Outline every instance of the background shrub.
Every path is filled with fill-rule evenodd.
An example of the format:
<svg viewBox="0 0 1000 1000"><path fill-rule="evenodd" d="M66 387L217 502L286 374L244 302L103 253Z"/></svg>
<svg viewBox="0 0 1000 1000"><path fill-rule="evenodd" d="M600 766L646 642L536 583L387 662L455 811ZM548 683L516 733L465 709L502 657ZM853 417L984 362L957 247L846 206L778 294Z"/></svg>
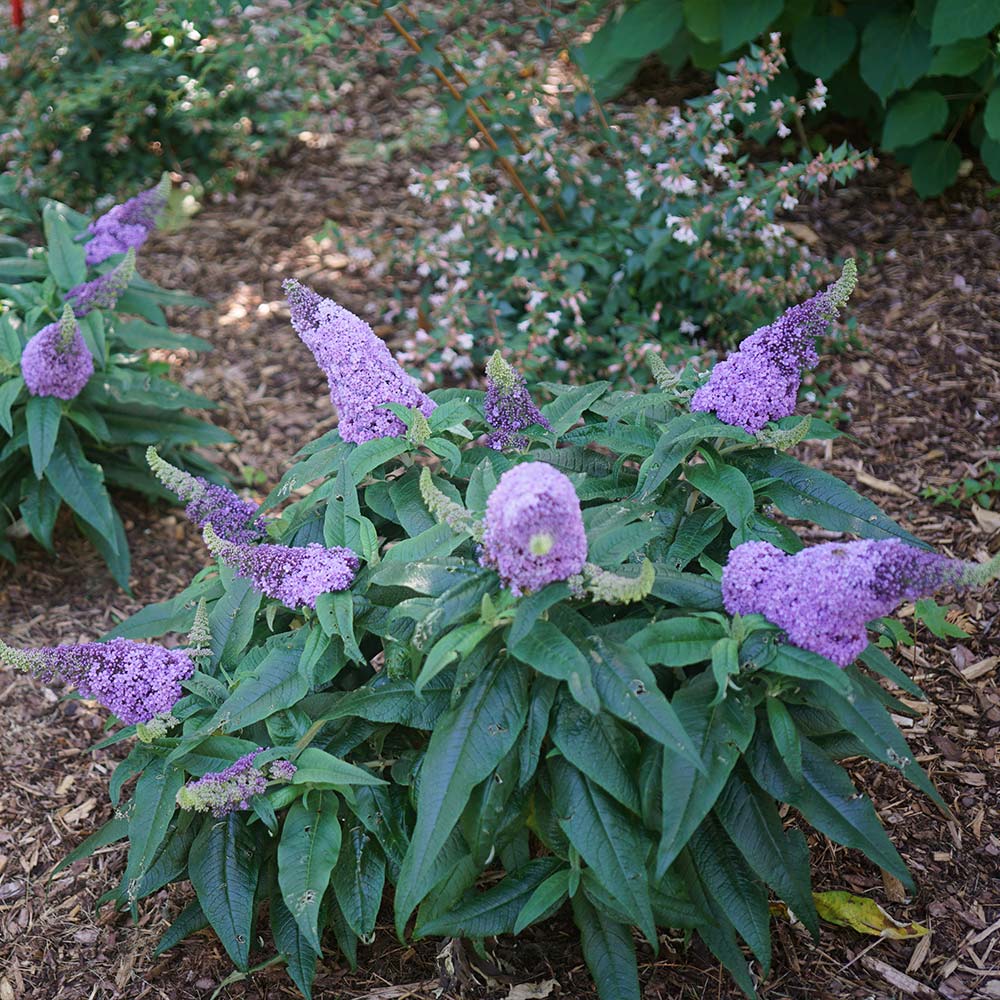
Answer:
<svg viewBox="0 0 1000 1000"><path fill-rule="evenodd" d="M956 180L963 153L975 150L995 180L1000 180L1000 52L996 30L1000 22L1000 5L959 0L894 0L888 3L779 0L751 3L735 0L642 0L632 4L607 4L611 16L579 54L601 97L615 94L630 82L645 58L655 55L674 70L690 62L708 70L767 31L780 31L790 53L790 71L796 80L780 83L790 91L820 76L829 89L828 102L832 115L861 122L874 144L910 166L915 189L923 198L939 194Z"/></svg>

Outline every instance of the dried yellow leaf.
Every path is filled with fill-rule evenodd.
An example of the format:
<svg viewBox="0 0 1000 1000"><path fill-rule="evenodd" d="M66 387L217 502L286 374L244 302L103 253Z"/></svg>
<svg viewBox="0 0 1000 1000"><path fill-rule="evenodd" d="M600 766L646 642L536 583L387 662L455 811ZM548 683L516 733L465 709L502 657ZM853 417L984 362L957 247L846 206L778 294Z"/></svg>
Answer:
<svg viewBox="0 0 1000 1000"><path fill-rule="evenodd" d="M903 923L895 920L872 899L855 895L845 891L831 891L813 894L817 912L821 919L840 926L850 927L860 933L899 940L919 938L929 933L927 928L915 922Z"/></svg>

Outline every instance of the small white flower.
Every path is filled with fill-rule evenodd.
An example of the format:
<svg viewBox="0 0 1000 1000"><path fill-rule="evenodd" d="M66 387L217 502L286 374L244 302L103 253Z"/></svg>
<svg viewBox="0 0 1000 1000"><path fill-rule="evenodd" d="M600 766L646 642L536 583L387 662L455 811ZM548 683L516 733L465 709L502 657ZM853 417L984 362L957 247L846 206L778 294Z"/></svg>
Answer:
<svg viewBox="0 0 1000 1000"><path fill-rule="evenodd" d="M788 137L791 133L790 129L783 121L778 124L777 130L777 134L780 138L784 138Z"/></svg>

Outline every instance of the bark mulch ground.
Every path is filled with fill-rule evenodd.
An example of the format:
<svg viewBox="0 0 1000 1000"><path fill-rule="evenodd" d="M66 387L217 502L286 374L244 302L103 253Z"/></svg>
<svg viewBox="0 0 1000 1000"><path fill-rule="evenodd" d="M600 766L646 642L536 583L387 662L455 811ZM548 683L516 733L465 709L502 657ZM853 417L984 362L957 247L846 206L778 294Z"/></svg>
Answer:
<svg viewBox="0 0 1000 1000"><path fill-rule="evenodd" d="M807 454L878 501L921 537L954 556L983 559L1000 544L1000 516L932 504L920 491L974 475L1000 456L1000 230L982 179L971 178L945 199L921 205L887 168L823 199L799 220L814 230L818 252L870 255L856 301L857 335L823 360L830 386L817 386L818 408L829 407L828 387L846 386L835 405L849 413L851 436ZM998 780L1000 609L995 591L954 598L954 619L970 633L967 639L940 641L902 611L918 642L895 655L929 695L906 730L914 750L953 810L949 820L887 770L868 766L857 772L920 886L913 900L858 854L813 838L816 889L847 889L874 897L897 918L925 922L933 933L917 942L894 943L827 926L819 943L777 918L774 967L760 994L772 998L1000 997L1000 784ZM151 279L207 296L211 309L176 314L177 325L213 341L213 353L178 360L182 380L223 403L217 417L237 438L225 456L234 471L256 470L272 483L293 451L334 423L322 377L287 322L279 281L298 276L359 312L387 297L388 277L311 238L331 217L349 237L380 229L402 237L423 223L407 216L405 156L354 164L339 140L322 149L299 143L284 165L226 203L208 207L182 232L157 236L143 256ZM35 681L0 674L0 1000L203 999L214 997L267 998L297 995L277 966L220 987L232 970L214 935L202 932L158 960L151 957L157 939L189 897L185 887L161 892L140 905L139 921L92 905L122 871L123 849L118 844L46 881L57 861L110 814L105 789L119 752L92 752L104 719L89 703L65 700ZM0 564L0 635L13 644L35 645L95 638L126 613L175 593L206 560L200 541L177 513L122 497L135 569L132 596L116 589L93 550L68 534L60 539L58 560L23 542L17 567ZM400 944L387 913L373 945L359 949L360 970L353 974L332 952L322 963L315 990L317 998L431 998L443 986L434 942ZM571 924L560 918L494 946L500 973L466 989L469 995L506 998L512 982L539 984L515 996L594 997ZM736 989L703 949L664 935L657 957L640 945L641 978L648 998L737 997ZM381 122L356 120L355 129L377 131L398 118L391 107Z"/></svg>

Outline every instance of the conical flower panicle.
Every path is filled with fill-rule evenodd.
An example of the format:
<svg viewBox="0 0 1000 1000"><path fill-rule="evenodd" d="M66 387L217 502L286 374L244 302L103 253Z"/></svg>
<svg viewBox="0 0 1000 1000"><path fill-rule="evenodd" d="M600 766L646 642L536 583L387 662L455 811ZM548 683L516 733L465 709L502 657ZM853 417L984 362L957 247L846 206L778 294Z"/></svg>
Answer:
<svg viewBox="0 0 1000 1000"><path fill-rule="evenodd" d="M846 263L841 278L827 289L801 304L792 307L770 325L760 328L744 340L737 351L715 366L707 383L697 390L689 404L692 411L713 412L724 422L756 435L768 422L793 414L802 373L819 363L815 345L816 338L823 335L856 284L856 264L851 260Z"/></svg>
<svg viewBox="0 0 1000 1000"><path fill-rule="evenodd" d="M59 321L46 326L33 335L24 348L21 359L21 371L29 392L36 396L51 396L65 400L73 399L83 390L94 371L94 361L70 306L66 305Z"/></svg>
<svg viewBox="0 0 1000 1000"><path fill-rule="evenodd" d="M567 579L581 572L587 558L587 542L579 501L572 483L563 473L545 462L526 462L505 472L487 500L482 563L497 570L506 586L516 595L536 591L549 583Z"/></svg>
<svg viewBox="0 0 1000 1000"><path fill-rule="evenodd" d="M929 596L944 586L975 586L1000 574L1000 554L991 562L982 565L955 560L893 540L822 543L790 555L763 541L749 541L733 549L723 572L722 591L725 608L731 614L761 614L786 632L790 643L819 654L842 666L847 666L868 646L866 623L892 612L901 601Z"/></svg>
<svg viewBox="0 0 1000 1000"><path fill-rule="evenodd" d="M426 418L436 406L397 363L386 345L362 319L336 303L321 296L292 279L283 285L289 303L292 326L311 351L328 381L331 400L338 410L340 437L345 441L359 443L378 438L401 436L406 433L406 426L401 419L384 407L385 403L395 403L419 410Z"/></svg>
<svg viewBox="0 0 1000 1000"><path fill-rule="evenodd" d="M181 683L194 672L194 663L185 651L164 648L117 637L105 643L90 643L39 648L32 650L14 650L0 642L0 658L12 666L48 680L58 677L77 689L84 698L95 698L126 724L148 722L158 716L168 714L182 695Z"/></svg>
<svg viewBox="0 0 1000 1000"><path fill-rule="evenodd" d="M314 543L299 548L275 544L249 545L229 542L220 537L210 523L205 525L203 536L212 554L234 570L237 576L251 580L256 589L293 609L303 606L314 608L319 595L348 589L352 583L360 563L358 556L347 547L328 547Z"/></svg>
<svg viewBox="0 0 1000 1000"><path fill-rule="evenodd" d="M257 505L240 497L229 489L188 473L165 461L151 446L146 453L147 463L160 482L186 503L185 513L189 520L201 528L210 522L220 538L239 544L250 544L267 538L266 522L259 514Z"/></svg>
<svg viewBox="0 0 1000 1000"><path fill-rule="evenodd" d="M551 425L531 399L524 377L507 363L498 349L492 356L486 366L487 388L484 404L484 415L487 423L494 429L487 437L488 446L498 451L508 447L523 448L528 440L518 432L537 424L551 431Z"/></svg>
<svg viewBox="0 0 1000 1000"><path fill-rule="evenodd" d="M135 274L135 248L129 248L124 259L110 271L92 280L75 286L66 293L63 300L72 305L77 316L81 317L95 309L112 309L128 286Z"/></svg>
<svg viewBox="0 0 1000 1000"><path fill-rule="evenodd" d="M296 765L287 759L276 760L267 765L268 773L256 765L256 760L264 751L264 747L258 747L237 760L230 766L219 772L210 772L179 789L176 797L177 805L185 811L211 812L216 818L221 818L235 811L245 811L252 808L252 798L267 791L268 780L286 782L292 779L297 770Z"/></svg>
<svg viewBox="0 0 1000 1000"><path fill-rule="evenodd" d="M112 208L106 213L89 224L88 229L93 237L86 245L86 264L95 265L116 254L141 247L156 226L167 204L170 188L169 174L164 173L157 185Z"/></svg>

